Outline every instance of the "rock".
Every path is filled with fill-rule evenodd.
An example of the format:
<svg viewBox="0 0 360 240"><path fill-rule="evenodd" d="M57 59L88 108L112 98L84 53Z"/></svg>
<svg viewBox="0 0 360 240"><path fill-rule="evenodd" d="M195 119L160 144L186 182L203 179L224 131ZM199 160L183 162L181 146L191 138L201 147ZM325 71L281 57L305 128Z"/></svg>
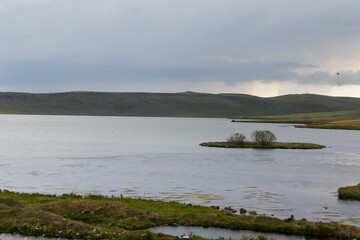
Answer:
<svg viewBox="0 0 360 240"><path fill-rule="evenodd" d="M218 206L211 206L210 208L216 209L219 210L221 208Z"/></svg>
<svg viewBox="0 0 360 240"><path fill-rule="evenodd" d="M302 218L301 220L302 222L306 222L308 220L306 218Z"/></svg>
<svg viewBox="0 0 360 240"><path fill-rule="evenodd" d="M291 215L291 217L284 220L286 222L293 222L295 220L294 215Z"/></svg>
<svg viewBox="0 0 360 240"><path fill-rule="evenodd" d="M240 208L240 214L246 214L247 212L247 210L243 208Z"/></svg>
<svg viewBox="0 0 360 240"><path fill-rule="evenodd" d="M257 212L255 211L249 211L249 214L252 215L257 215Z"/></svg>
<svg viewBox="0 0 360 240"><path fill-rule="evenodd" d="M230 207L225 207L224 210L225 210L232 213L236 213L238 211L234 209L233 209Z"/></svg>
<svg viewBox="0 0 360 240"><path fill-rule="evenodd" d="M85 209L83 211L82 210L80 214L82 215L90 213L89 212L89 210Z"/></svg>

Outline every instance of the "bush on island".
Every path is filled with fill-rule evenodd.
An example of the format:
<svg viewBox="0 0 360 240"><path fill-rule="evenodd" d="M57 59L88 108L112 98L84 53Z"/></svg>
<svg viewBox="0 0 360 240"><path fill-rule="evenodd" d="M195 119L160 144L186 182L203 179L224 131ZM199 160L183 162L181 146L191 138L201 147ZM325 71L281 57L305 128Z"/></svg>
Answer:
<svg viewBox="0 0 360 240"><path fill-rule="evenodd" d="M272 145L273 142L276 142L276 136L271 131L265 130L256 130L252 133L251 137L253 141L261 145Z"/></svg>
<svg viewBox="0 0 360 240"><path fill-rule="evenodd" d="M244 144L244 143L246 139L245 135L240 133L236 133L232 135L228 138L227 137L227 142L230 144L240 145Z"/></svg>

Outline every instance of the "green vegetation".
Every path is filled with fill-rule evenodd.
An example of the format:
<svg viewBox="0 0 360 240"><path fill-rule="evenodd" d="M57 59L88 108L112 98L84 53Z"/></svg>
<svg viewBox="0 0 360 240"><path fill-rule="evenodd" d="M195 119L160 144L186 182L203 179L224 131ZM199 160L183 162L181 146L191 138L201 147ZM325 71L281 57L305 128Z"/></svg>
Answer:
<svg viewBox="0 0 360 240"><path fill-rule="evenodd" d="M298 220L291 218L284 220L260 215L256 216L246 215L235 215L228 212L205 207L187 205L174 202L166 202L150 200L115 197L108 198L103 196L93 195L84 197L72 194L67 194L59 196L8 192L4 190L0 194L0 233L15 233L38 236L44 234L49 237L56 237L85 239L177 239L177 238L151 233L145 230L151 226L166 225L182 225L191 226L218 227L237 230L243 229L322 237L335 237L339 239L360 239L360 228L334 222L325 223L321 222L309 222L304 219ZM200 239L198 236L191 239Z"/></svg>
<svg viewBox="0 0 360 240"><path fill-rule="evenodd" d="M268 149L320 149L325 148L325 146L317 144L309 143L302 143L282 142L276 142L270 145L261 145L255 142L245 142L245 143L241 145L228 143L229 142L206 142L199 145L209 147L230 148L247 148Z"/></svg>
<svg viewBox="0 0 360 240"><path fill-rule="evenodd" d="M268 116L266 120L265 117L261 117L265 119L251 120L250 122L263 123L283 123L304 124L302 125L297 125L294 127L301 128L312 128L335 129L356 130L360 130L360 111L345 111L341 112L326 113L327 116L319 117L312 117L322 115L319 113L314 115L310 114L285 115L283 117L279 116ZM232 122L249 122L247 121L237 120Z"/></svg>
<svg viewBox="0 0 360 240"><path fill-rule="evenodd" d="M100 115L123 116L157 116L180 117L219 117L238 118L246 116L280 115L285 114L310 113L319 112L342 111L360 109L360 98L334 97L308 94L296 95L288 95L270 98L262 98L254 96L241 94L209 94L189 92L179 93L114 93L92 92L66 92L64 93L40 94L16 93L0 93L0 113L7 114L39 114L62 115Z"/></svg>
<svg viewBox="0 0 360 240"><path fill-rule="evenodd" d="M353 186L342 187L338 189L338 197L339 199L348 200L360 200L360 184Z"/></svg>

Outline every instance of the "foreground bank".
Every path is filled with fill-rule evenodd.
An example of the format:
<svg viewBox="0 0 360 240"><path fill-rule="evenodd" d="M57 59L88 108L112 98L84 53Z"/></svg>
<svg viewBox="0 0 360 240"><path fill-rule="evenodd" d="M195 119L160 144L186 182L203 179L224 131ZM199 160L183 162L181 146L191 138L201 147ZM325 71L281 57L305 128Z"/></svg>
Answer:
<svg viewBox="0 0 360 240"><path fill-rule="evenodd" d="M145 229L153 226L170 225L170 226L179 225L189 226L218 227L237 230L242 229L321 237L335 237L339 239L360 239L360 228L353 226L337 223L309 222L304 219L298 220L291 218L284 220L266 216L239 215L206 207L186 205L180 203L118 197L90 196L85 197L68 193L60 196L36 194L18 193L3 191L0 194L0 233L16 233L28 235L85 239L164 239L164 235L151 233ZM169 237L172 239L177 237Z"/></svg>

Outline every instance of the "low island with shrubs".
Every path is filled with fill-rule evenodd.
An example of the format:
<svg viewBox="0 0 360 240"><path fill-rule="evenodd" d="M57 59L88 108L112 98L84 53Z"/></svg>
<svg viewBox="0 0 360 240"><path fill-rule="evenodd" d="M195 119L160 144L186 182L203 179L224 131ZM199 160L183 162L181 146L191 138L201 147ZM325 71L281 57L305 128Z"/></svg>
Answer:
<svg viewBox="0 0 360 240"><path fill-rule="evenodd" d="M249 148L272 149L322 149L326 146L312 143L305 143L283 142L277 142L275 134L270 131L266 130L257 130L252 133L251 137L252 141L247 141L245 135L240 133L236 133L230 136L226 141L216 142L206 142L199 144L202 146L212 147L233 148Z"/></svg>

